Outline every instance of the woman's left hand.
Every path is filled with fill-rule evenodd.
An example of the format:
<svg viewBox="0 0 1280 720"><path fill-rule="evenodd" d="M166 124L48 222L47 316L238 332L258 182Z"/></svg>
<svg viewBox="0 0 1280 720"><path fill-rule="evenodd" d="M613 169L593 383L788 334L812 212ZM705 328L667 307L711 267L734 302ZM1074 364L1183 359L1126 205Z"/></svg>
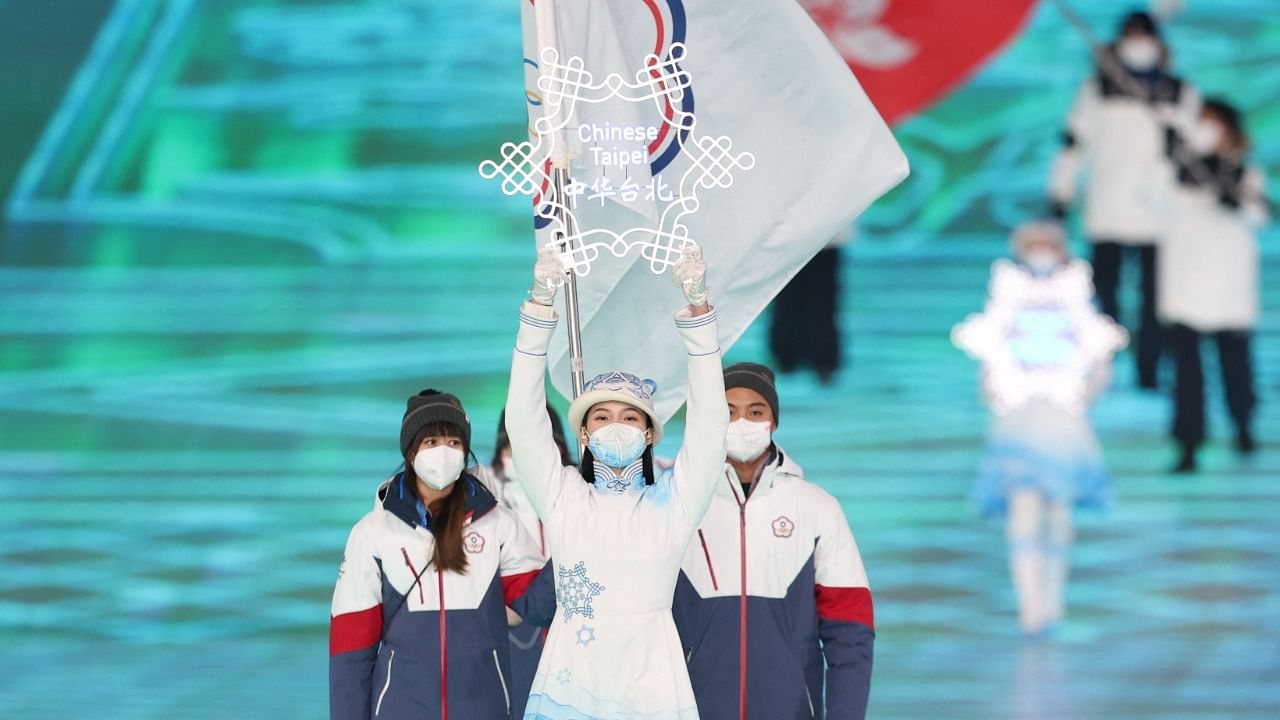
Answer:
<svg viewBox="0 0 1280 720"><path fill-rule="evenodd" d="M673 283L682 289L693 315L701 315L711 311L708 302L708 288L706 282L706 264L700 245L690 244L683 249L680 259L674 264L672 272Z"/></svg>

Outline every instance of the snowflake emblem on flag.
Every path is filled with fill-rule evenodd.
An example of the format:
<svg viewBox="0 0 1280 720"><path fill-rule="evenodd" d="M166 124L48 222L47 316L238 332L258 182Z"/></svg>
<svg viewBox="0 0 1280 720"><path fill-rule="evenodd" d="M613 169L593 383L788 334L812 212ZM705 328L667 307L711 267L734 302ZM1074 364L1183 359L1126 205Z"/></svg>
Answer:
<svg viewBox="0 0 1280 720"><path fill-rule="evenodd" d="M577 613L586 619L594 619L593 599L605 590L604 586L591 580L587 575L586 564L580 560L570 569L560 565L558 569L558 577L556 585L556 595L557 605L562 612L566 623Z"/></svg>
<svg viewBox="0 0 1280 720"><path fill-rule="evenodd" d="M1047 277L1037 277L1006 259L993 264L990 296L983 313L972 315L952 330L952 342L983 365L984 382L995 413L1006 414L1034 399L1044 399L1073 414L1082 414L1089 404L1091 387L1100 366L1110 362L1111 356L1127 344L1128 335L1120 326L1094 308L1091 272L1087 263L1075 261Z"/></svg>
<svg viewBox="0 0 1280 720"><path fill-rule="evenodd" d="M576 640L578 644L586 647L596 640L595 629L594 627L583 624L576 633Z"/></svg>
<svg viewBox="0 0 1280 720"><path fill-rule="evenodd" d="M498 179L505 195L528 195L534 199L537 220L549 222L553 237L561 236L568 249L560 254L563 264L580 277L588 274L592 265L605 250L620 259L637 248L654 273L661 274L675 264L686 246L694 242L684 220L700 208L700 191L729 189L738 173L755 167L754 154L734 150L730 137L696 135L697 117L681 103L693 80L679 64L687 58L687 46L676 41L664 57L649 53L631 80L613 72L598 80L578 55L563 61L555 47L543 48L537 86L542 95L543 115L534 120L530 140L503 143L497 160L483 160L478 169L484 179ZM551 177L552 158L567 154L564 132L576 119L579 105L595 105L615 100L636 104L655 103L664 134L673 134L680 155L689 162L671 193L659 175L653 175L646 186L635 184L629 175L623 186L615 189L606 176L592 186L590 195L575 179L557 193ZM632 227L621 232L601 227L586 227L574 198L582 194L589 202L608 199L639 200L642 189L644 201L665 201L655 225Z"/></svg>

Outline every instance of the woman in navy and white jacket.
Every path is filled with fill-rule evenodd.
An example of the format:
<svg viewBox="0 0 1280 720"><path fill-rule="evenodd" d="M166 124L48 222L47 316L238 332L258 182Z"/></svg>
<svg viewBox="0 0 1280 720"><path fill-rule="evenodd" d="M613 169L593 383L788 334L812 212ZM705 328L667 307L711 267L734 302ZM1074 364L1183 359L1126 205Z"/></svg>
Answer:
<svg viewBox="0 0 1280 720"><path fill-rule="evenodd" d="M731 420L726 445L728 460L712 503L688 549L676 589L673 613L682 640L701 720L860 720L865 717L873 659L874 627L872 598L859 552L838 500L804 478L802 469L771 439L778 420L778 400L772 371L760 364L740 363L725 369L724 378Z"/></svg>
<svg viewBox="0 0 1280 720"><path fill-rule="evenodd" d="M330 715L333 720L365 720L372 717L454 720L496 720L510 717L507 605L522 613L539 614L525 605L525 591L544 563L536 543L512 512L500 506L480 481L464 469L470 450L471 425L457 397L431 390L409 398L399 438L406 468L379 490L380 505L360 519L350 533L333 598L330 639Z"/></svg>

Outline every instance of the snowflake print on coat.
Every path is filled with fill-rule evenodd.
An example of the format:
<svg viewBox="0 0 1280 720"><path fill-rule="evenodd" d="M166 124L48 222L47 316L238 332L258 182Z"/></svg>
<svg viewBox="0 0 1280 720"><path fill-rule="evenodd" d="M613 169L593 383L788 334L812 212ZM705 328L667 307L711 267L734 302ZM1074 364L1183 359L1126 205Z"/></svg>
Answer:
<svg viewBox="0 0 1280 720"><path fill-rule="evenodd" d="M571 569L567 569L562 565L558 567L558 581L556 585L557 606L563 611L563 619L567 622L576 614L580 614L583 618L594 619L593 599L605 590L604 586L589 579L584 562L579 561Z"/></svg>

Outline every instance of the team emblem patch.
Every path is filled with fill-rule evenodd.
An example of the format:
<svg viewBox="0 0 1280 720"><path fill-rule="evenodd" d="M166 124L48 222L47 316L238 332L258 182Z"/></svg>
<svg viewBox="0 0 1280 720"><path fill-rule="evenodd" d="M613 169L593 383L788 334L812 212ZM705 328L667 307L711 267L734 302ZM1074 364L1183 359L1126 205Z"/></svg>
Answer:
<svg viewBox="0 0 1280 720"><path fill-rule="evenodd" d="M795 528L794 522L785 516L780 516L772 522L772 529L775 537L784 538L789 538L792 534Z"/></svg>
<svg viewBox="0 0 1280 720"><path fill-rule="evenodd" d="M464 536L463 541L463 545L465 552L472 554L478 554L484 551L485 544L485 540L481 535L476 532L471 532Z"/></svg>

